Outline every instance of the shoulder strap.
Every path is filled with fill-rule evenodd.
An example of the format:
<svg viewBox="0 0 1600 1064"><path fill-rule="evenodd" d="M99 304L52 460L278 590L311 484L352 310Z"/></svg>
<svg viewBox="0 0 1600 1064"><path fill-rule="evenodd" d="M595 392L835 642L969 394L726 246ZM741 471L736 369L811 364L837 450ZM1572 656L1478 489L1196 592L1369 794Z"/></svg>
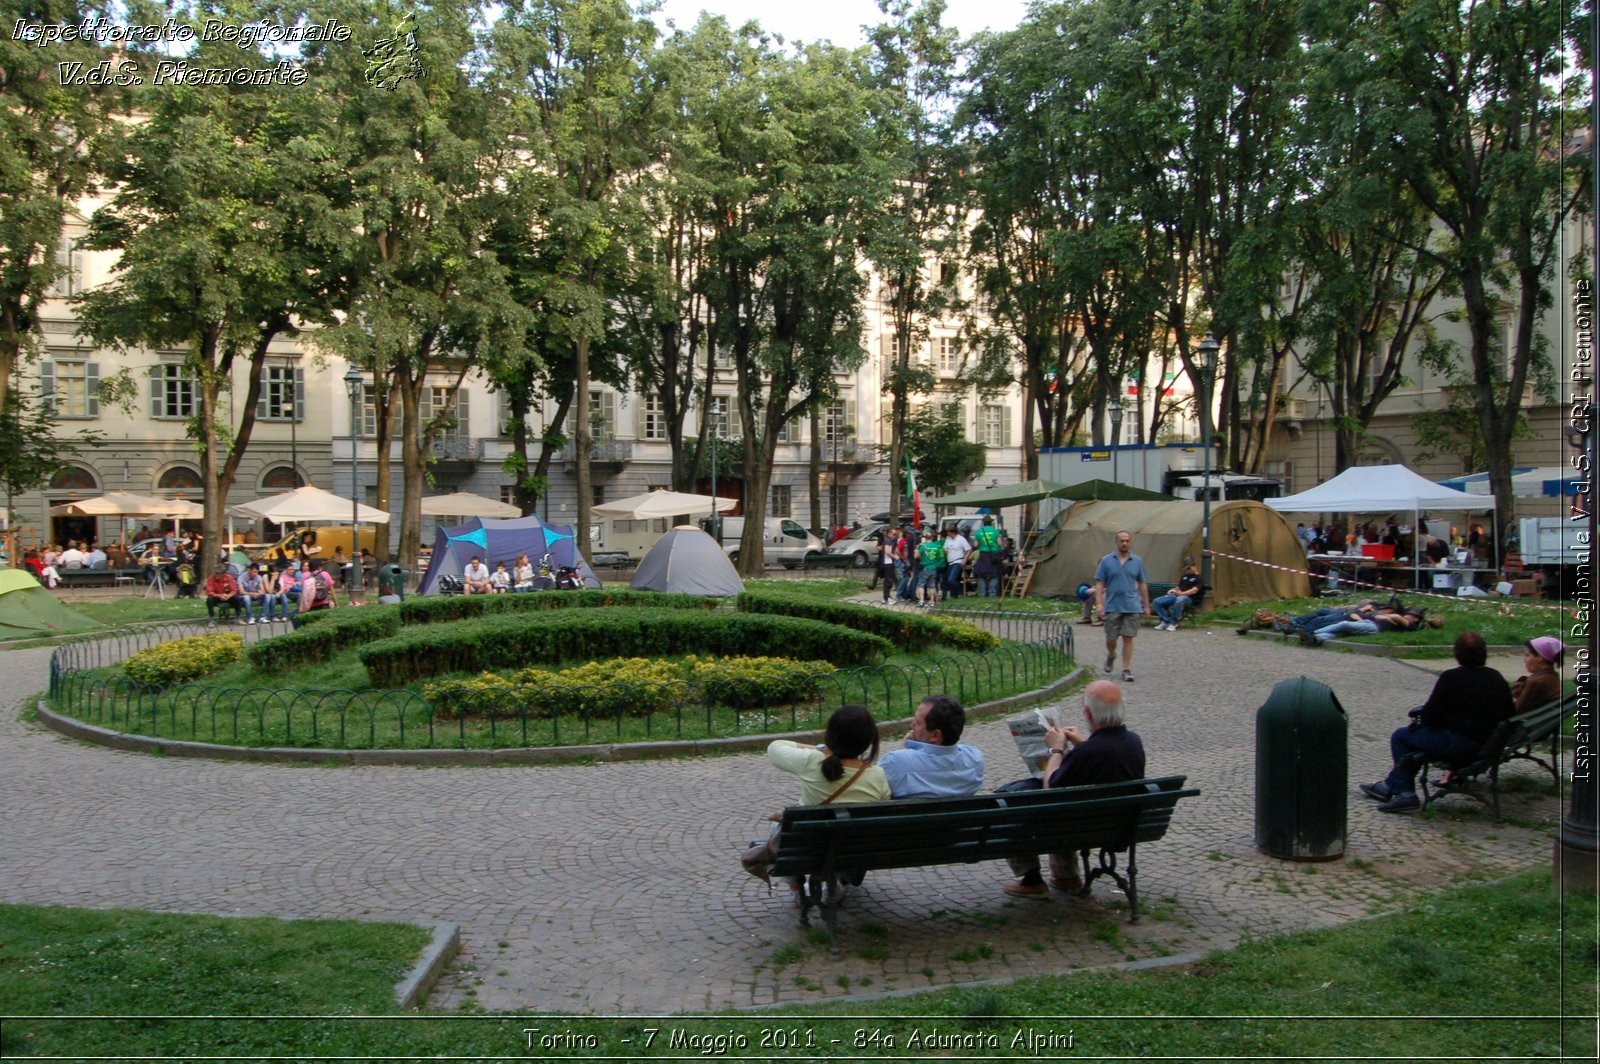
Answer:
<svg viewBox="0 0 1600 1064"><path fill-rule="evenodd" d="M837 789L824 800L821 804L830 804L851 786L867 769L868 765L862 764L858 768L854 774Z"/></svg>

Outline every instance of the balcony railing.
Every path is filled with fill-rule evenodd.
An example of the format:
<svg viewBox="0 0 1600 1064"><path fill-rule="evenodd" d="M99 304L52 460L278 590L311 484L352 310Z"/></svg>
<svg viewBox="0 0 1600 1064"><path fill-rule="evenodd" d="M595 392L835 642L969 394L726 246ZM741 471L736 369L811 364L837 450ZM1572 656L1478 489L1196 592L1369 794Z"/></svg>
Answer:
<svg viewBox="0 0 1600 1064"><path fill-rule="evenodd" d="M445 461L459 461L476 462L479 457L479 449L477 441L473 437L460 436L436 437L430 444L430 452L434 459Z"/></svg>
<svg viewBox="0 0 1600 1064"><path fill-rule="evenodd" d="M589 449L589 458L590 462L611 463L624 463L632 460L634 443L630 440L600 439L592 442ZM576 445L570 441L557 455L558 460L569 462L574 461L576 456Z"/></svg>

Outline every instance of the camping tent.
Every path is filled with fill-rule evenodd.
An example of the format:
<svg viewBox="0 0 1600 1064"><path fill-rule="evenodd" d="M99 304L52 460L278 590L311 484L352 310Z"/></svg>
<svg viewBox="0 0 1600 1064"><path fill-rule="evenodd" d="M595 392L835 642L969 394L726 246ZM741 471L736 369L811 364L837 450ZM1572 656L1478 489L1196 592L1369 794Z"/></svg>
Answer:
<svg viewBox="0 0 1600 1064"><path fill-rule="evenodd" d="M711 536L697 527L684 525L669 530L641 560L630 584L631 589L722 597L735 596L744 591L744 585L727 556Z"/></svg>
<svg viewBox="0 0 1600 1064"><path fill-rule="evenodd" d="M1204 503L1186 501L1107 501L1085 500L1058 515L1040 537L1032 556L1038 564L1028 593L1072 597L1080 583L1091 580L1101 558L1113 549L1115 532L1126 529L1134 535L1134 552L1142 557L1152 583L1177 583L1186 556L1199 562L1203 545ZM1276 598L1306 597L1311 593L1304 552L1290 524L1281 516L1256 501L1234 500L1211 505L1211 547L1222 556L1213 558L1210 603L1217 605Z"/></svg>
<svg viewBox="0 0 1600 1064"><path fill-rule="evenodd" d="M438 528L432 556L417 593L423 595L440 594L439 579L448 575L458 579L473 556L481 557L491 570L500 562L505 562L509 571L519 554L526 553L535 564L548 552L555 567L571 565L576 567L586 587L598 589L601 583L578 551L571 526L545 524L533 515L513 520L491 520L475 518L461 525Z"/></svg>
<svg viewBox="0 0 1600 1064"><path fill-rule="evenodd" d="M0 637L12 638L61 632L75 632L101 627L100 623L70 609L48 591L28 572L17 569L0 569Z"/></svg>
<svg viewBox="0 0 1600 1064"><path fill-rule="evenodd" d="M1005 507L1025 504L1046 499L1084 500L1088 499L1142 500L1149 501L1165 500L1172 497L1130 486L1103 480L1092 480L1070 485L1062 485L1052 481L1036 479L1009 485L1000 485L990 488L943 497L933 500L935 506Z"/></svg>

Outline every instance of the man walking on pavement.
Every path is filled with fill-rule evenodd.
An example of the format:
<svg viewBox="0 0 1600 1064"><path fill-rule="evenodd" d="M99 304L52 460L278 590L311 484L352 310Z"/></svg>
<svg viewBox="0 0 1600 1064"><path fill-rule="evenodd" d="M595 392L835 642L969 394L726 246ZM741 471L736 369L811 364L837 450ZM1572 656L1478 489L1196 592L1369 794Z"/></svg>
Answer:
<svg viewBox="0 0 1600 1064"><path fill-rule="evenodd" d="M1106 652L1103 670L1109 674L1115 666L1117 638L1122 637L1122 682L1132 682L1134 678L1131 668L1134 640L1138 633L1144 617L1152 614L1145 567L1141 558L1131 553L1131 533L1124 530L1116 532L1114 552L1103 557L1095 573L1095 597L1103 620Z"/></svg>

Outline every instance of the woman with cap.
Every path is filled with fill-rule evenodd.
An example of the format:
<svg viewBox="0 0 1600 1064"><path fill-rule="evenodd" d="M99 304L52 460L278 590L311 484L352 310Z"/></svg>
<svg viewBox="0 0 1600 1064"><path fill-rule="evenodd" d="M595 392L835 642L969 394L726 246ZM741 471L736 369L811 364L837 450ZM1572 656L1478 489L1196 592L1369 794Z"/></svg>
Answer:
<svg viewBox="0 0 1600 1064"><path fill-rule="evenodd" d="M1515 714L1519 715L1558 698L1561 690L1561 679L1556 670L1566 648L1558 638L1544 636L1528 640L1525 644L1524 659L1527 674L1516 680L1512 687Z"/></svg>

